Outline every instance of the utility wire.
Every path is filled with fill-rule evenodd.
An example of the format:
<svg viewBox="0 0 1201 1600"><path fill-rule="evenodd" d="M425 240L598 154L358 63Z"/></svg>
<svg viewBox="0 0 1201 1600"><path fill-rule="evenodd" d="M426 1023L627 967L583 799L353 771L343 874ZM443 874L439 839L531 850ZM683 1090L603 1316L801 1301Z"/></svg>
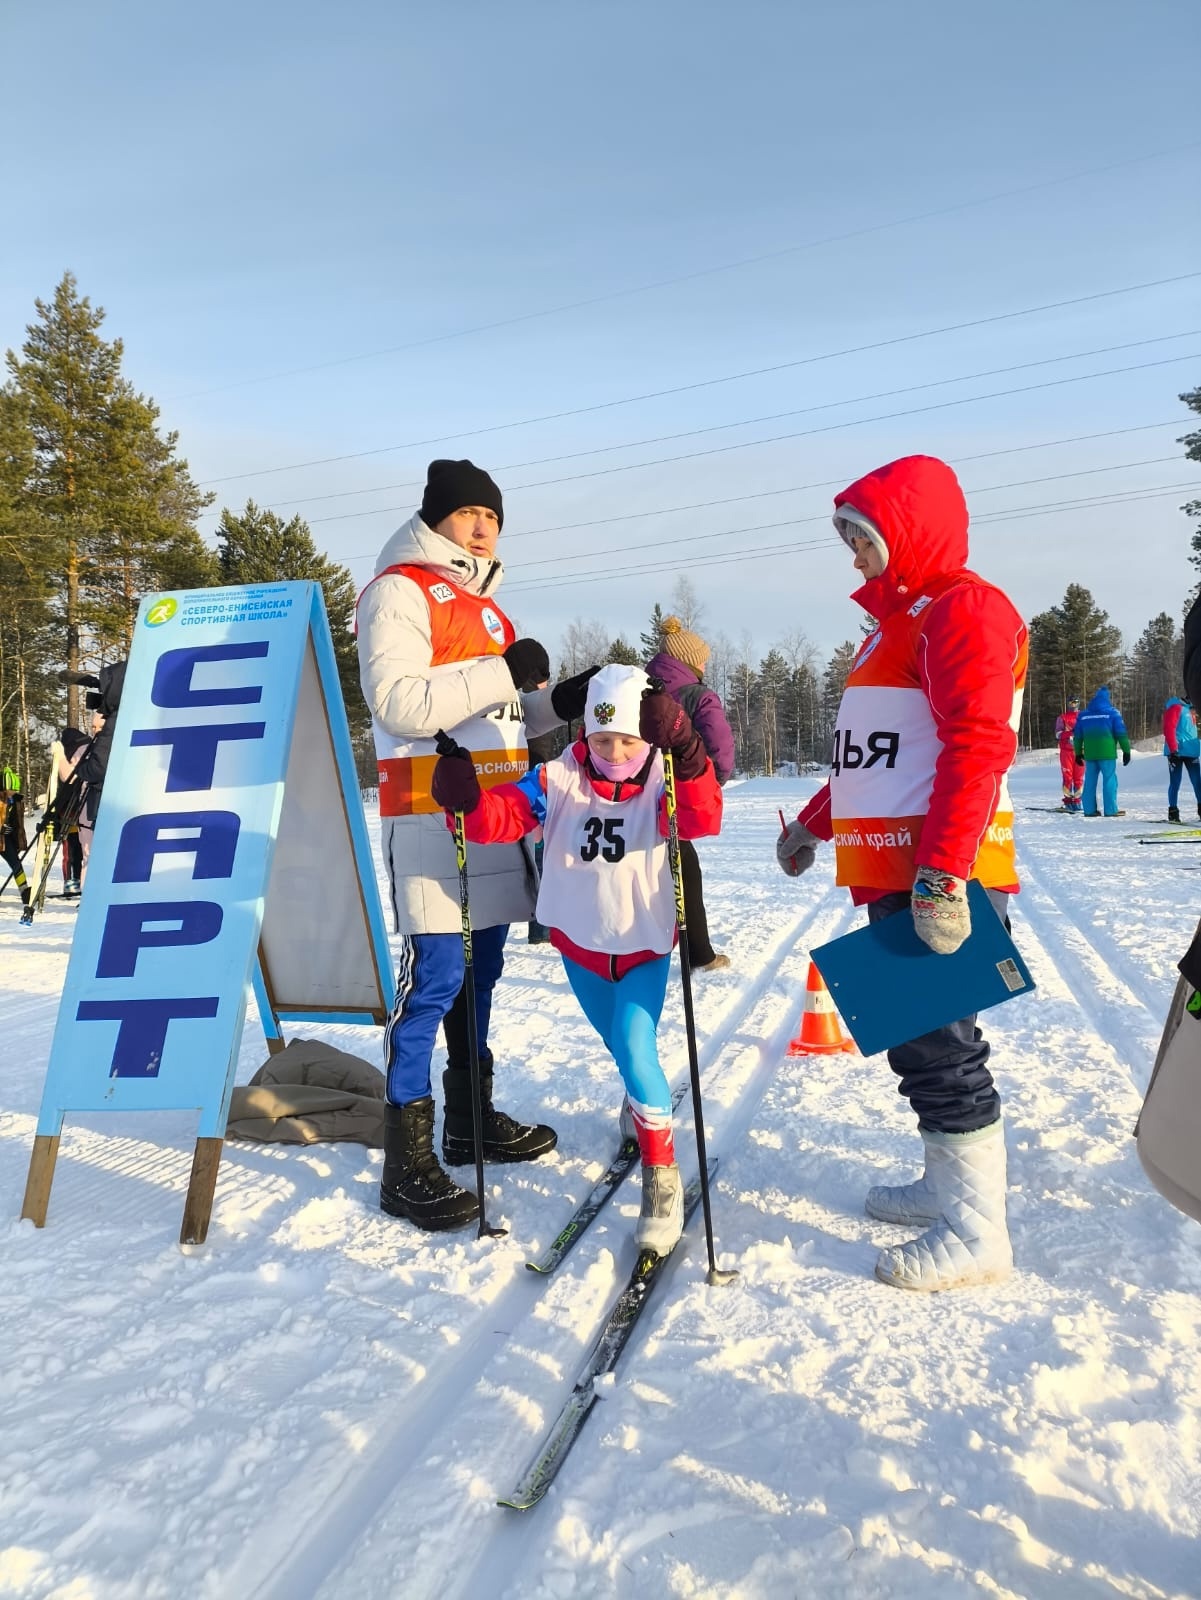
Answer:
<svg viewBox="0 0 1201 1600"><path fill-rule="evenodd" d="M928 404L923 406L827 424L819 427L792 431L759 439L718 446L645 461L625 464L516 485L506 493L551 486L712 456L901 418L915 416L999 398L1004 398L1087 381L1201 359L1201 351L1128 366L1043 381L1038 383Z"/></svg>
<svg viewBox="0 0 1201 1600"><path fill-rule="evenodd" d="M793 485L770 491L756 491L681 505L628 512L586 521L515 531L504 536L506 547L514 540L547 533L603 526L611 523L706 509L821 488L838 487L850 481L855 474L850 470L837 478L809 484ZM1040 440L1022 445L948 459L951 466L961 466L971 462L1077 443L1122 436L1129 433L1181 426L1186 419L1172 418L1156 422L1049 440ZM310 526L325 521L350 520L367 516L388 514L409 508L403 507L385 507L369 512L351 513L341 517L311 519ZM341 558L346 561L369 559L377 551L354 553ZM1172 456L1155 460L1178 459Z"/></svg>
<svg viewBox="0 0 1201 1600"><path fill-rule="evenodd" d="M974 496L1026 486L1030 486L1154 464L1179 463L1179 454L1055 475L984 486L964 486L965 493ZM820 521L831 516L827 511L816 517L795 518L791 517L739 529L707 534L691 533L682 537L663 540L655 538L655 546L659 548L683 544L693 545L735 534ZM583 549L568 554L538 559L521 564L522 582L526 573L533 569L560 566L578 561L625 554L645 548L642 542L603 549ZM846 481L845 477L801 487L806 490L842 487ZM973 523L988 517L990 513L984 512L973 515ZM1114 493L1136 493L1134 489Z"/></svg>
<svg viewBox="0 0 1201 1600"><path fill-rule="evenodd" d="M693 461L701 456L715 456L733 450L751 450L756 445L772 445L791 438L803 438L847 427L858 427L865 422L889 421L900 416L915 416L923 411L936 411L951 405L970 405L978 400L994 400L1005 395L1026 394L1032 390L1054 387L1055 382L1083 382L1093 378L1109 378L1116 373L1137 373L1147 366L1164 366L1180 360L1196 360L1192 355L1182 355L1159 362L1146 362L1136 366L1115 366L1099 373L1080 373L1074 378L1055 379L1047 384L1032 384L1022 389L1002 389L986 395L971 395L930 406L920 406L911 411L893 411L874 418L858 418L789 434L776 434L769 438L749 438L733 445L719 445L711 450L698 450L676 456L661 456L651 461L630 461L588 472L578 472L559 478L544 478L535 483L518 483L505 490L505 495L561 483L573 483L582 478L602 477L613 472L632 472L640 467L656 467L678 461ZM1184 330L1180 333L1159 334L1155 339L1136 339L1125 346L1103 346L1093 350L1076 350L1075 354L1045 357L1037 362L1023 362L1016 366L1001 366L985 373L964 373L919 384L909 384L901 389L881 390L880 394L855 395L847 400L829 400L821 405L805 406L799 411L783 411L775 416L803 416L820 411L831 411L843 405L862 405L873 400L907 394L918 394L925 389L938 389L946 384L956 384L1012 371L1022 371L1059 362L1074 362L1115 350L1127 349L1190 336L1197 330ZM700 429L690 429L682 434L667 434L619 445L604 445L598 450L572 451L564 456L546 456L535 461L519 461L495 468L496 472L517 472L521 470L618 450L630 450L673 438L690 438L738 427L749 427L773 418L745 418L736 422L724 422ZM362 517L380 517L404 510L406 506L377 506L372 509L335 512L327 517L308 517L304 519L312 528L326 522L354 522ZM380 487L398 490L420 490L422 479L409 483L394 483ZM304 503L295 501L278 501L270 509ZM380 490L349 490L348 494L375 494ZM510 534L510 538L526 538L527 533ZM1149 422L1141 426L1157 427L1162 425ZM335 494L320 499L341 499ZM617 518L600 518L602 523ZM701 504L721 504L717 500ZM784 489L770 493L785 493ZM636 512L631 515L650 515ZM575 526L589 526L586 522ZM560 526L573 526L572 522Z"/></svg>
<svg viewBox="0 0 1201 1600"><path fill-rule="evenodd" d="M1201 329L1189 329L1161 336L964 374L779 412L601 447L591 448L523 462L496 469L500 471L521 470L690 438L703 437L736 428L759 425L792 417L816 414L838 408L921 392L955 383L979 380L1156 344L1199 334ZM403 507L381 507L368 512L335 514L309 520L312 525L398 511ZM627 467L617 466L607 470L627 470L652 463L632 463ZM416 481L403 487L415 490L423 486ZM747 441L745 447L762 441Z"/></svg>
<svg viewBox="0 0 1201 1600"><path fill-rule="evenodd" d="M518 325L709 277L897 228L1081 180L1195 148L1201 141L1192 141L1058 177L1008 189L878 223L692 271L505 318L362 353L240 380L171 398L175 400L192 399L356 363Z"/></svg>
<svg viewBox="0 0 1201 1600"><path fill-rule="evenodd" d="M707 436L737 428L756 426L796 417L817 414L839 408L918 393L960 382L976 381L1154 345L1201 334L1201 329L1189 329L1163 335L1044 358L927 381L747 418L646 437L621 443L566 452L548 457L536 458L497 470L519 470L577 460L584 460L606 454Z"/></svg>
<svg viewBox="0 0 1201 1600"><path fill-rule="evenodd" d="M1191 280L1201 275L1201 271L1195 271L986 316L749 370L583 406L448 434L442 434L362 451L267 468L256 469L202 481L204 486L293 471L313 466L333 464L523 428L727 384L749 378L768 375L931 338L946 333L967 330ZM411 484L384 487L409 488ZM347 493L369 493L375 491L361 490ZM283 505L302 502L284 501Z"/></svg>
<svg viewBox="0 0 1201 1600"><path fill-rule="evenodd" d="M533 529L515 531L505 536L506 543L516 539L554 532L601 526L611 523L740 503L749 500L801 492L805 489L835 487L850 480L848 474L836 480L826 480L819 484L795 485L768 491L758 491L683 505L615 514L611 516L568 524L548 525ZM1052 440L1045 440L957 458L949 458L950 464L956 466L1004 455L1026 452L1080 442L1086 442L1164 427L1181 425L1183 419L1173 418L1151 423ZM391 512L402 508L383 508ZM355 515L369 515L373 513L356 513ZM1165 457L1154 460L1178 459Z"/></svg>
<svg viewBox="0 0 1201 1600"><path fill-rule="evenodd" d="M1000 398L1005 398L1072 384L1201 359L1201 351L1090 373L1069 376L972 396L966 396L917 407L827 424L814 428L795 430L761 439L743 441L646 461L624 464L518 485L506 490L506 494L686 461L873 424ZM339 521L343 517L313 520ZM379 514L395 508L382 508Z"/></svg>
<svg viewBox="0 0 1201 1600"><path fill-rule="evenodd" d="M1194 480L1182 485L1070 502L1055 502L1039 507L1017 508L985 514L973 522L994 523L1025 520L1045 515L1058 514L1071 509L1093 509L1110 504L1130 504L1174 494L1195 486ZM641 578L659 573L679 571L679 563L675 559L628 566L616 571L600 570L579 575L560 575L547 580L520 581L506 587L507 593L522 592L535 587L542 591L633 577ZM826 539L795 542L768 547L756 547L718 556L702 557L688 562L689 568L702 567L761 560L765 557L824 546L845 548L840 538L832 537ZM802 523L826 520L824 516L800 519Z"/></svg>

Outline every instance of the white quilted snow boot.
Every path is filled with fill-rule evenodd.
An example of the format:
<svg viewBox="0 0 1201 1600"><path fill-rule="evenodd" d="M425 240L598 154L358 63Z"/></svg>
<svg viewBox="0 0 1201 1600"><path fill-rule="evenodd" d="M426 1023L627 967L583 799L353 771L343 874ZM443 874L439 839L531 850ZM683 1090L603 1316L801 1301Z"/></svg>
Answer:
<svg viewBox="0 0 1201 1600"><path fill-rule="evenodd" d="M927 1168L921 1177L907 1184L874 1186L868 1192L865 1202L865 1210L868 1215L879 1220L907 1226L935 1222L941 1218L939 1202L929 1176L929 1162L927 1158Z"/></svg>
<svg viewBox="0 0 1201 1600"><path fill-rule="evenodd" d="M649 1249L661 1256L669 1254L679 1240L683 1227L683 1188L679 1166L674 1162L670 1165L642 1165L642 1199L640 1215L635 1231L635 1242L639 1250Z"/></svg>
<svg viewBox="0 0 1201 1600"><path fill-rule="evenodd" d="M925 1180L933 1188L941 1219L918 1239L881 1251L874 1269L879 1280L899 1288L928 1292L1000 1281L1009 1275L1013 1262L1005 1215L1006 1169L1003 1123L999 1120L985 1128L965 1135L922 1131L926 1152Z"/></svg>

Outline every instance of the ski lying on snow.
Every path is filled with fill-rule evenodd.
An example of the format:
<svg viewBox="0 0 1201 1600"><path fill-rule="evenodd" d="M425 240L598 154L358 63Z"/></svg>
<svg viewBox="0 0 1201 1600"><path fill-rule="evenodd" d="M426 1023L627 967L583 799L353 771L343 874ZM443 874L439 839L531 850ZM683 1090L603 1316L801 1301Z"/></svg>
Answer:
<svg viewBox="0 0 1201 1600"><path fill-rule="evenodd" d="M1135 836L1139 845L1147 845L1196 844L1201 841L1201 830L1197 831L1168 834L1160 834L1140 836Z"/></svg>
<svg viewBox="0 0 1201 1600"><path fill-rule="evenodd" d="M510 1494L497 1500L499 1505L516 1510L529 1510L540 1502L557 1475L598 1398L595 1382L614 1369L669 1258L648 1250L641 1251L628 1280L604 1322L586 1364L547 1435ZM698 1205L701 1192L699 1178L688 1185L684 1198L684 1218L686 1224ZM717 1170L718 1161L712 1160L707 1170L711 1182Z"/></svg>
<svg viewBox="0 0 1201 1600"><path fill-rule="evenodd" d="M623 1182L639 1159L639 1147L635 1139L625 1139L617 1154L553 1241L536 1261L526 1261L528 1270L544 1275L553 1273L597 1216L618 1186ZM672 1108L677 1110L687 1089L687 1084L681 1084L672 1093Z"/></svg>

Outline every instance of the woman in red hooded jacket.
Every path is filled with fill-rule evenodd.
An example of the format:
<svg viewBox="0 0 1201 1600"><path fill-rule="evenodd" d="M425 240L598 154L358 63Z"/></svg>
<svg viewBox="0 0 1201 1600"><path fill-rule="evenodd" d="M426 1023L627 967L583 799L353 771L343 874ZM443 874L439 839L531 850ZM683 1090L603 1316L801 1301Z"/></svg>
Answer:
<svg viewBox="0 0 1201 1600"><path fill-rule="evenodd" d="M796 876L812 865L818 842L834 839L838 880L872 919L911 911L919 937L937 953L953 953L971 931L965 880L979 878L1003 919L1007 895L1018 889L1006 773L1013 760L1027 658L1027 630L1006 595L968 569L968 508L953 470L935 457L901 458L865 476L836 497L834 521L866 582L853 596L876 621L851 668L837 718L831 778L781 837L776 854L785 873ZM867 1199L868 1214L894 1223L933 1223L917 1240L881 1252L876 1276L899 1288L933 1290L1001 1279L1013 1265L1005 1217L1005 1151L999 1099L988 1065L989 1047L970 1016L889 1051L889 1062L918 1117L926 1155L925 1175L911 1184L872 1188Z"/></svg>

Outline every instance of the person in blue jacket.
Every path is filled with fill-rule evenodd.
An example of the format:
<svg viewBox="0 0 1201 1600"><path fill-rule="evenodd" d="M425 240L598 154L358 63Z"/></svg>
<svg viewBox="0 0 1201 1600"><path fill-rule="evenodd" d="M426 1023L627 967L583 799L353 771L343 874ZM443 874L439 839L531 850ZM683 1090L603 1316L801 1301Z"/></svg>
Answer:
<svg viewBox="0 0 1201 1600"><path fill-rule="evenodd" d="M1201 745L1194 712L1189 703L1174 696L1166 701L1163 720L1164 752L1169 766L1168 789L1168 821L1180 822L1178 803L1183 772L1187 770L1193 790L1198 813L1201 818Z"/></svg>
<svg viewBox="0 0 1201 1600"><path fill-rule="evenodd" d="M1097 783L1101 779L1104 816L1119 817L1125 814L1118 807L1117 752L1121 749L1123 765L1128 765L1131 758L1130 740L1121 714L1111 703L1108 685L1101 685L1077 719L1073 739L1075 754L1085 762L1083 805L1085 817L1097 817Z"/></svg>

